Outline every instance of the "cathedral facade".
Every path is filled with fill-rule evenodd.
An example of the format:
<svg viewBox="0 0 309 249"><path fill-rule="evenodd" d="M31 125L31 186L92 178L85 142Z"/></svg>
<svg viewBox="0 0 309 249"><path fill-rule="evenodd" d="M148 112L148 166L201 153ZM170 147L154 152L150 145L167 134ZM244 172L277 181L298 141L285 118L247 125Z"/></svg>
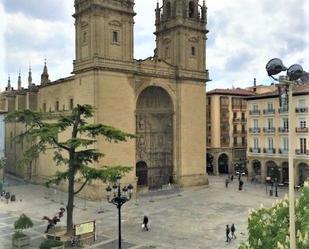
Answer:
<svg viewBox="0 0 309 249"><path fill-rule="evenodd" d="M41 84L37 86L32 83L31 72L29 72L29 86L26 90L19 86L15 91L9 84L0 101L6 111L25 108L57 114L69 112L76 104L92 104L96 109L92 122L110 125L130 133L137 134L137 139L118 144L111 144L100 138L95 146L106 155L95 167L102 165L125 165L134 168L123 181L136 184L141 187L156 188L171 182L184 186L208 184L206 169L206 83L209 79L206 64L207 9L205 3L199 5L199 0L163 0L162 4L157 3L155 29L156 45L154 56L143 60L134 60L134 0L75 0L75 15L76 57L73 63L73 76L50 82L46 64L41 79ZM9 162L7 170L31 180L41 182L60 169L56 166L52 159L53 152L42 154L34 163L22 171L15 163L23 148L19 145L12 144L11 139L24 129L18 124L6 124L6 156ZM92 195L98 183L94 183L85 190ZM60 134L65 138L68 134Z"/></svg>

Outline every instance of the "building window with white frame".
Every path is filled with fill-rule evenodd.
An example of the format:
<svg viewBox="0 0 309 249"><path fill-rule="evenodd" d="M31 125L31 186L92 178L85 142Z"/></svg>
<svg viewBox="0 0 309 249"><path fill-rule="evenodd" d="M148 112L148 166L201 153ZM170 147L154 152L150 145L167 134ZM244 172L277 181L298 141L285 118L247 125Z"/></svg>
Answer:
<svg viewBox="0 0 309 249"><path fill-rule="evenodd" d="M253 112L255 112L259 110L259 108L258 104L253 104L252 107Z"/></svg>
<svg viewBox="0 0 309 249"><path fill-rule="evenodd" d="M299 119L299 127L302 128L306 128L307 127L306 124L306 118L302 118L304 117L300 118Z"/></svg>
<svg viewBox="0 0 309 249"><path fill-rule="evenodd" d="M286 130L288 130L289 125L288 118L283 118L282 121L283 128Z"/></svg>
<svg viewBox="0 0 309 249"><path fill-rule="evenodd" d="M289 149L289 141L288 137L283 137L282 140L282 150L284 151L288 151Z"/></svg>
<svg viewBox="0 0 309 249"><path fill-rule="evenodd" d="M273 119L271 118L267 120L268 127L266 128L271 129L273 128Z"/></svg>
<svg viewBox="0 0 309 249"><path fill-rule="evenodd" d="M258 119L253 119L253 128L256 129L259 127L258 124Z"/></svg>
<svg viewBox="0 0 309 249"><path fill-rule="evenodd" d="M274 147L274 142L272 137L268 137L267 140L267 146L269 150L272 150Z"/></svg>
<svg viewBox="0 0 309 249"><path fill-rule="evenodd" d="M306 138L300 138L300 153L302 154L306 154L307 148L307 143Z"/></svg>
<svg viewBox="0 0 309 249"><path fill-rule="evenodd" d="M254 137L253 140L253 147L254 149L258 149L259 147L259 139L256 137Z"/></svg>
<svg viewBox="0 0 309 249"><path fill-rule="evenodd" d="M273 111L273 102L268 102L267 105L267 111L269 112Z"/></svg>
<svg viewBox="0 0 309 249"><path fill-rule="evenodd" d="M299 99L298 102L298 108L305 108L306 106L306 100L304 99Z"/></svg>

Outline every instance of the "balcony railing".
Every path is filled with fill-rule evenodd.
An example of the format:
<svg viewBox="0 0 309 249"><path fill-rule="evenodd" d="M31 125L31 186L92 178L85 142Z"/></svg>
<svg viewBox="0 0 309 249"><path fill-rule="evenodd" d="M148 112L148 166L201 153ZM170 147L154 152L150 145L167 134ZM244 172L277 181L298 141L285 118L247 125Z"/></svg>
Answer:
<svg viewBox="0 0 309 249"><path fill-rule="evenodd" d="M288 154L289 150L288 152L288 149L282 148L284 149L279 149L278 152L280 154Z"/></svg>
<svg viewBox="0 0 309 249"><path fill-rule="evenodd" d="M309 150L301 149L296 149L295 152L296 155L309 155Z"/></svg>
<svg viewBox="0 0 309 249"><path fill-rule="evenodd" d="M294 130L296 130L296 133L308 133L308 127L298 127Z"/></svg>
<svg viewBox="0 0 309 249"><path fill-rule="evenodd" d="M287 107L283 106L285 107L281 107L277 110L279 110L279 113L284 113L288 112L288 107L286 106Z"/></svg>
<svg viewBox="0 0 309 249"><path fill-rule="evenodd" d="M253 147L249 148L249 152L254 153L261 153L261 148L251 148Z"/></svg>
<svg viewBox="0 0 309 249"><path fill-rule="evenodd" d="M250 110L249 113L251 115L260 115L260 110Z"/></svg>
<svg viewBox="0 0 309 249"><path fill-rule="evenodd" d="M272 148L264 148L263 151L264 153L271 154L275 154L276 153L276 149Z"/></svg>
<svg viewBox="0 0 309 249"><path fill-rule="evenodd" d="M308 107L298 107L296 108L295 109L296 113L308 113Z"/></svg>
<svg viewBox="0 0 309 249"><path fill-rule="evenodd" d="M242 120L239 118L233 118L233 122L240 122Z"/></svg>
<svg viewBox="0 0 309 249"><path fill-rule="evenodd" d="M289 129L286 127L279 127L278 130L280 133L288 133Z"/></svg>
<svg viewBox="0 0 309 249"><path fill-rule="evenodd" d="M275 109L264 109L263 112L263 114L275 114Z"/></svg>
<svg viewBox="0 0 309 249"><path fill-rule="evenodd" d="M241 109L241 105L232 105L232 109Z"/></svg>
<svg viewBox="0 0 309 249"><path fill-rule="evenodd" d="M270 127L265 127L264 129L263 127L263 132L266 133L274 133L275 132L275 128L274 127L268 128Z"/></svg>
<svg viewBox="0 0 309 249"><path fill-rule="evenodd" d="M261 131L261 129L259 128L249 128L249 132L252 133L260 133Z"/></svg>
<svg viewBox="0 0 309 249"><path fill-rule="evenodd" d="M244 122L242 123L247 122L247 119L245 118L241 118L241 122Z"/></svg>

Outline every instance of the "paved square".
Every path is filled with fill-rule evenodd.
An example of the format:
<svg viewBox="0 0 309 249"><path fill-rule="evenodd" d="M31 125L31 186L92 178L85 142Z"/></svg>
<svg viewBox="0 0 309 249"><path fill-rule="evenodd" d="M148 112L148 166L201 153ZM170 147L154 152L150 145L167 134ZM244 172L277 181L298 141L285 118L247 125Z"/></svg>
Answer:
<svg viewBox="0 0 309 249"><path fill-rule="evenodd" d="M123 248L132 249L221 249L225 248L236 249L242 241L246 239L247 233L246 229L247 225L248 210L252 208L259 208L262 202L264 206L270 206L277 199L266 194L264 185L245 182L243 191L238 191L238 181L234 180L226 189L223 177L210 176L210 187L205 186L190 188L150 192L133 199L124 205L122 209L122 226ZM66 193L54 192L47 199L45 186L29 185L10 186L8 190L17 195L19 201L10 203L0 202L0 249L11 249L11 237L13 233L13 223L21 213L26 213L34 222L35 226L25 231L32 237L30 249L37 248L43 239L43 234L46 224L41 220L44 215L51 216L56 214L66 197ZM77 197L75 204L74 217L76 223L84 222L95 219L97 224L97 235L98 239L95 244L84 248L116 249L118 236L117 211L116 207L103 201L86 201ZM236 231L237 239L227 244L225 240L225 224L236 224ZM150 218L150 231L144 233L141 227L142 219L145 214ZM279 188L279 198L284 196L287 192L287 188ZM65 218L63 218L60 225L65 225Z"/></svg>

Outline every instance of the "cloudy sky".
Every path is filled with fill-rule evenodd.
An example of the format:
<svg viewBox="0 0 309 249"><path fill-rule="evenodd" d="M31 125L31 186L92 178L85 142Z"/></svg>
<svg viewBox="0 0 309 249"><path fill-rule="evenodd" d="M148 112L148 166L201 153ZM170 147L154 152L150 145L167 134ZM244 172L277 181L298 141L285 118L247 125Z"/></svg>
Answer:
<svg viewBox="0 0 309 249"><path fill-rule="evenodd" d="M209 31L207 45L207 65L212 80L208 85L208 89L235 87L243 87L251 85L255 76L259 83L269 84L271 81L266 77L265 66L268 60L274 57L280 57L287 66L298 62L309 72L309 0L278 0L274 1L266 0L207 0L208 12L208 27ZM72 61L74 57L74 22L72 16L74 0L0 0L0 87L1 91L7 83L8 74L10 74L13 86L16 87L19 68L21 70L23 85L26 86L28 68L30 63L33 69L33 78L35 82L39 82L45 56L47 59L50 78L54 80L68 76L72 70ZM135 58L140 59L153 55L154 46L154 10L157 0L135 0L136 4L135 9L137 13L135 20Z"/></svg>

